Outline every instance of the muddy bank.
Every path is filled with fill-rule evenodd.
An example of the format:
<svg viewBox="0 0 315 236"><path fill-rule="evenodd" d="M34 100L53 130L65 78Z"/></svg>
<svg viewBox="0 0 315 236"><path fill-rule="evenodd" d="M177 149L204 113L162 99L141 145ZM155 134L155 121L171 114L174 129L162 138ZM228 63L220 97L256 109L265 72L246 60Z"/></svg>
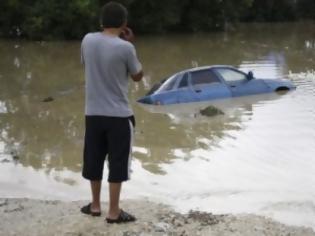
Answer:
<svg viewBox="0 0 315 236"><path fill-rule="evenodd" d="M180 214L175 212L170 208L164 205L149 202L145 200L141 201L128 200L122 203L122 207L127 211L129 211L137 216L138 222L134 223L119 225L110 225L104 222L106 206L105 202L103 205L103 216L98 218L82 215L79 210L82 205L87 202L71 202L49 201L25 199L0 199L0 235L6 236L17 235L43 235L50 236L54 235L63 236L85 236L112 235L116 236L157 235L171 235L175 236L180 235L240 235L244 236L263 235L273 236L288 235L315 236L315 234L311 229L287 226L263 217L251 215L215 215L207 213L192 211L186 214Z"/></svg>

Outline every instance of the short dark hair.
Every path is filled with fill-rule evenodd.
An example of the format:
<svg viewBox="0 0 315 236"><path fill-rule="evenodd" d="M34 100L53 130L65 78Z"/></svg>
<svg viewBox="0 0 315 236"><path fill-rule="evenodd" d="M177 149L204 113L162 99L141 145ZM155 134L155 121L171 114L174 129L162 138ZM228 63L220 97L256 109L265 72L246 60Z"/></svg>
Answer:
<svg viewBox="0 0 315 236"><path fill-rule="evenodd" d="M101 17L100 22L101 20L101 27L106 28L119 28L127 21L128 13L127 9L121 4L116 2L111 1L103 6L101 12Z"/></svg>

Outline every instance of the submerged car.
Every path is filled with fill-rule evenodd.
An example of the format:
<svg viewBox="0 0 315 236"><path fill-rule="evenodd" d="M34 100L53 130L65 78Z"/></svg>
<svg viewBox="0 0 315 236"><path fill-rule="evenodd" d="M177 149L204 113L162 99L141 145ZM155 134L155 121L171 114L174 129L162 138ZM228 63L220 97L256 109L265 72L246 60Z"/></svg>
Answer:
<svg viewBox="0 0 315 236"><path fill-rule="evenodd" d="M291 81L284 79L267 79L255 78L252 72L246 73L239 70L231 66L208 66L206 67L199 67L179 72L153 86L151 90L143 97L138 100L138 102L147 104L162 105L194 102L236 97L250 95L292 90L296 88Z"/></svg>

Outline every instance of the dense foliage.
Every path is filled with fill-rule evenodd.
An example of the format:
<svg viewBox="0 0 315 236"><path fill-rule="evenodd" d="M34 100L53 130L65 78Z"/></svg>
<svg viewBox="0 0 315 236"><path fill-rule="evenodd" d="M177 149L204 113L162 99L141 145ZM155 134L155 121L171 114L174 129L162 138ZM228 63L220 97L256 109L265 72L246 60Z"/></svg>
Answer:
<svg viewBox="0 0 315 236"><path fill-rule="evenodd" d="M127 6L130 12L129 23L135 31L143 33L150 33L174 31L203 31L222 30L229 26L241 21L251 22L256 21L264 22L285 21L291 21L301 19L315 19L315 0L117 0ZM1 11L0 20L0 36L5 37L15 37L19 36L34 39L48 39L52 38L67 39L72 39L81 38L86 32L98 30L99 26L99 8L109 0L73 0L69 1L61 0L0 0L0 7Z"/></svg>

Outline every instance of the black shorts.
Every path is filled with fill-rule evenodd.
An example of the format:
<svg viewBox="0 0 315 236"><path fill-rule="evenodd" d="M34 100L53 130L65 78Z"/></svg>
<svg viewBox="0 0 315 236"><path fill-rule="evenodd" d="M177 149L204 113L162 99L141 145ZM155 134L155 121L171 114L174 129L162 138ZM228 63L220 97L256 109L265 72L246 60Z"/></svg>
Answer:
<svg viewBox="0 0 315 236"><path fill-rule="evenodd" d="M83 169L82 174L84 178L91 180L102 180L103 174L104 162L107 155L109 172L108 177L108 182L119 183L128 180L130 176L131 153L135 122L134 117L133 116L124 118L117 117L95 116L86 116L85 119L86 126L85 135L84 154Z"/></svg>

